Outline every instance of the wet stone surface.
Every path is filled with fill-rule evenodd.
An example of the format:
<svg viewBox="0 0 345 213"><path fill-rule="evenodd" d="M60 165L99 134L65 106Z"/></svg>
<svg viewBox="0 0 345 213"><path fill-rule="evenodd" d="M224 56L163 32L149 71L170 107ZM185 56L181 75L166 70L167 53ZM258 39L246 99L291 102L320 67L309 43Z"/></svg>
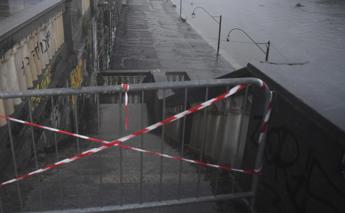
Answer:
<svg viewBox="0 0 345 213"><path fill-rule="evenodd" d="M178 71L187 72L191 79L207 79L214 78L223 74L233 71L231 65L221 57L216 58L216 51L204 40L200 36L188 23L181 22L175 10L170 1L131 0L124 9L122 16L122 21L118 29L117 42L114 48L114 52L111 63L111 69L117 70L144 69L158 69L166 71Z"/></svg>

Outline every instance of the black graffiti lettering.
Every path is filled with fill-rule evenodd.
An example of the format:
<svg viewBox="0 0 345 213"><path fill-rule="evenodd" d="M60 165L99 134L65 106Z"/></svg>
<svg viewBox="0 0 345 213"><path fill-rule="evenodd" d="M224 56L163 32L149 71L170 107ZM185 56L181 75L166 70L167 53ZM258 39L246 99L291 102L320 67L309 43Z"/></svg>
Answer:
<svg viewBox="0 0 345 213"><path fill-rule="evenodd" d="M340 189L323 167L312 147L308 147L308 149L303 151L303 156L302 158L301 143L294 131L284 126L271 128L268 134L265 155L267 165L272 167L274 175L272 177L274 182L280 186L280 190L286 191L287 199L283 197L271 199L273 206L282 205L283 202L287 202L291 206L299 213L308 212L310 201L317 201L318 204L328 208L330 212L342 212L341 207L333 202L331 197L337 196L345 200L345 192ZM320 181L325 184L327 184L327 190L333 191L332 196L330 196L315 188L315 181ZM281 195L278 188L271 186L269 182L266 182L264 186L271 194ZM270 187L266 188L268 184Z"/></svg>
<svg viewBox="0 0 345 213"><path fill-rule="evenodd" d="M30 58L29 57L25 57L25 61L26 59L27 61L26 65L29 66L30 64Z"/></svg>
<svg viewBox="0 0 345 213"><path fill-rule="evenodd" d="M345 178L345 154L344 152L343 156L340 167L341 172L344 178Z"/></svg>
<svg viewBox="0 0 345 213"><path fill-rule="evenodd" d="M44 47L42 46L44 46L42 42L40 42L41 51L42 55L45 51Z"/></svg>
<svg viewBox="0 0 345 213"><path fill-rule="evenodd" d="M46 50L48 50L50 47L50 32L48 31L45 37L46 38L42 40L44 41L46 46Z"/></svg>
<svg viewBox="0 0 345 213"><path fill-rule="evenodd" d="M36 53L38 59L40 59L39 52L40 52L39 49L39 42L37 42L35 47L34 50Z"/></svg>
<svg viewBox="0 0 345 213"><path fill-rule="evenodd" d="M33 59L36 55L36 53L33 49L31 52Z"/></svg>

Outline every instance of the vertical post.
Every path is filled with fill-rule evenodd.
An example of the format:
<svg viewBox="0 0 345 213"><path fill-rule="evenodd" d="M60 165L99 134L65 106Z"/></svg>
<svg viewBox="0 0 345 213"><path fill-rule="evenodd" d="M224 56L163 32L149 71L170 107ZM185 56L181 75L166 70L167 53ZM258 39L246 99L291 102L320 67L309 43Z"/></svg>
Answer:
<svg viewBox="0 0 345 213"><path fill-rule="evenodd" d="M55 168L57 169L58 177L59 187L60 191L60 195L62 203L64 203L64 195L63 190L61 177L61 173L59 172L59 168ZM56 161L59 161L60 158L59 153L59 148L58 144L57 137L56 133L53 133L54 137L54 145L55 149ZM51 100L51 114L53 114L53 116L56 116L52 113L54 113L54 110L53 110L55 106L54 101L54 97L52 96L50 100ZM53 122L52 125L53 128L58 128L58 127L57 123Z"/></svg>
<svg viewBox="0 0 345 213"><path fill-rule="evenodd" d="M99 132L100 129L100 124L101 120L100 115L100 97L99 93L97 94L96 95L96 103L97 107L96 105L97 109L97 126Z"/></svg>
<svg viewBox="0 0 345 213"><path fill-rule="evenodd" d="M206 142L207 132L207 123L208 125L207 118L207 109L204 109L203 112L203 118L202 120L204 125L202 130L200 131L203 131L203 139L201 142L200 151L199 160L202 161L204 157L204 151ZM200 192L201 176L201 168L199 165L198 170L197 188L197 191L196 196L198 197L200 196ZM205 96L205 101L209 100L208 99L209 93L209 87L206 87Z"/></svg>
<svg viewBox="0 0 345 213"><path fill-rule="evenodd" d="M31 131L32 147L34 156L35 166L36 169L39 169L38 158L37 152L37 148L35 138L34 131L34 127L30 127ZM32 108L32 100L30 96L28 99L28 104L29 118L31 123L33 123ZM39 191L40 207L42 207L42 193L41 188Z"/></svg>
<svg viewBox="0 0 345 213"><path fill-rule="evenodd" d="M182 133L181 146L180 157L183 157L184 155L185 137L186 121L186 117L184 117L183 120L182 129ZM179 184L178 191L178 198L181 199L181 195L182 177L183 163L184 162L180 161L179 167L179 171L178 186ZM184 106L183 110L185 111L187 108L188 90L188 88L185 88L184 93L185 93L184 100Z"/></svg>
<svg viewBox="0 0 345 213"><path fill-rule="evenodd" d="M215 184L214 193L217 197L219 186L219 180L221 175L221 171L217 170L215 170ZM232 102L232 97L231 97L226 100L225 101L225 107L226 111L228 108L229 110L230 111ZM220 158L219 156L216 160L215 158L215 163L220 164ZM230 89L230 87L226 85L225 92L228 92ZM223 124L225 127L226 125L227 127L228 123L226 118ZM226 116L226 112L224 110L223 115ZM223 143L221 146L221 149L223 149ZM233 178L233 174L229 174L232 176ZM230 113L229 112L229 117L230 115Z"/></svg>
<svg viewBox="0 0 345 213"><path fill-rule="evenodd" d="M259 170L262 169L263 163L263 159L265 148L267 136L267 132L266 132L261 139L261 141L259 138L258 145L258 149L256 158L255 163L255 170ZM255 205L257 193L258 184L259 180L259 176L258 175L254 175L252 181L252 190L254 194L251 204L251 208L252 212L255 212ZM266 98L265 107L263 112L264 118L266 115L268 109L269 111L269 105L273 102L274 94L270 91L266 91L265 98ZM269 127L267 127L267 131L268 130ZM272 113L271 111L271 115L272 117Z"/></svg>
<svg viewBox="0 0 345 213"><path fill-rule="evenodd" d="M142 151L140 154L140 203L144 202L143 201L143 163L144 157ZM141 129L145 128L144 127L144 97L145 95L143 90L141 93ZM144 135L141 135L140 140L140 146L143 150L144 146Z"/></svg>
<svg viewBox="0 0 345 213"><path fill-rule="evenodd" d="M219 28L218 39L217 52L217 56L221 55L219 54L220 48L221 36L222 22L222 15L220 15L219 18Z"/></svg>
<svg viewBox="0 0 345 213"><path fill-rule="evenodd" d="M271 42L270 44L270 41L267 42L267 46L265 60L267 62L269 58L270 46Z"/></svg>
<svg viewBox="0 0 345 213"><path fill-rule="evenodd" d="M75 102L74 107L74 116L75 122L76 134L79 134L79 128L78 113L78 101L79 97L78 96L73 96L72 94L72 100L74 99ZM79 138L76 138L76 145L77 153L81 152L80 151L80 149ZM75 99L73 98L75 97Z"/></svg>
<svg viewBox="0 0 345 213"><path fill-rule="evenodd" d="M240 113L239 127L237 140L236 149L235 155L230 164L236 167L241 167L242 163L241 162L243 159L243 157L241 157L244 153L244 149L245 139L246 135L243 136L244 121L245 111L246 113L248 95L250 86L246 87L244 96L243 97L241 104Z"/></svg>
<svg viewBox="0 0 345 213"><path fill-rule="evenodd" d="M180 0L180 18L182 18L182 1L184 0Z"/></svg>
<svg viewBox="0 0 345 213"><path fill-rule="evenodd" d="M120 205L123 205L123 197L124 193L123 188L123 160L122 162L123 155L123 151L120 147L119 152L119 156L120 158L119 163L120 171L119 169L120 187ZM120 120L119 118L120 124L120 136L123 136L123 121L122 112L121 110L123 106L122 102L123 100L122 96L122 92L120 92L119 95L120 99L119 100L119 114Z"/></svg>
<svg viewBox="0 0 345 213"><path fill-rule="evenodd" d="M159 194L159 198L160 202L162 200L163 192L163 158L161 155L160 160L160 179ZM162 120L164 120L166 115L166 91L167 90L163 89L163 93L162 114ZM162 153L164 152L164 148L165 130L165 125L163 125L162 128L161 141L160 152Z"/></svg>
<svg viewBox="0 0 345 213"><path fill-rule="evenodd" d="M18 169L16 159L15 149L14 144L12 130L11 123L9 120L8 125L8 129L10 144L11 151L13 163L15 176L18 177ZM16 188L17 186L17 192L19 203L20 210L22 210L23 206L23 203L21 190L20 183L17 182Z"/></svg>
<svg viewBox="0 0 345 213"><path fill-rule="evenodd" d="M38 169L38 162L37 151L35 137L34 132L34 128L32 127L30 127L31 131L32 146L34 154L34 158L35 164L36 169ZM31 98L28 98L28 104L29 118L30 122L33 122L32 111L32 102Z"/></svg>

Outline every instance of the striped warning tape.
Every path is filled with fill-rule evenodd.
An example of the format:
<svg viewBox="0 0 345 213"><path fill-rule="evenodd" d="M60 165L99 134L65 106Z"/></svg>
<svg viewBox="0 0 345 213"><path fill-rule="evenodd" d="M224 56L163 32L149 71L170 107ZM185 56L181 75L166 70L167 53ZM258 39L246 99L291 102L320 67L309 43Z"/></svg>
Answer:
<svg viewBox="0 0 345 213"><path fill-rule="evenodd" d="M0 115L0 118L7 119L14 122L20 123L25 125L39 128L43 129L57 133L79 138L94 142L102 143L102 146L85 151L70 158L68 158L29 173L25 174L4 182L0 184L0 188L1 187L26 179L30 177L64 165L94 154L111 147L117 146L121 148L167 158L172 159L183 161L194 164L206 167L218 168L219 169L247 174L252 174L252 175L260 173L260 170L245 170L232 168L228 166L219 165L207 163L200 161L165 154L123 145L120 144L133 138L149 132L164 125L175 121L188 115L201 110L213 104L225 99L246 88L246 84L242 84L236 86L230 90L226 93L203 103L197 105L185 111L165 119L143 129L121 138L116 140L111 141L107 141L74 133L45 126L5 116ZM267 123L269 119L270 111L271 110L267 110L267 112L263 123ZM259 143L263 140L263 136L259 138ZM262 128L264 135L267 128Z"/></svg>
<svg viewBox="0 0 345 213"><path fill-rule="evenodd" d="M129 84L121 84L121 86L123 89L125 93L124 98L125 99L124 102L125 118L125 130L128 130L129 119L128 104L128 98Z"/></svg>

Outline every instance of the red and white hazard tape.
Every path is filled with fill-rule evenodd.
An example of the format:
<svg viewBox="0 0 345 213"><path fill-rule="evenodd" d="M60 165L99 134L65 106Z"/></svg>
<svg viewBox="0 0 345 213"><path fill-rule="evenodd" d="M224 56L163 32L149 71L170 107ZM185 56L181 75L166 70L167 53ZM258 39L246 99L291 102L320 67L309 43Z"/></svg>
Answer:
<svg viewBox="0 0 345 213"><path fill-rule="evenodd" d="M30 177L64 165L94 154L114 146L134 151L145 153L151 155L159 156L171 159L179 160L206 167L218 168L219 169L253 175L260 173L260 170L247 170L237 169L226 166L211 164L200 161L188 159L177 156L173 156L165 154L123 145L120 144L133 138L149 132L164 125L175 121L188 115L201 110L213 104L225 99L242 90L247 86L244 83L233 88L228 92L224 94L203 103L195 106L187 110L176 115L172 116L143 129L121 138L113 141L107 141L82 135L37 124L13 118L5 116L0 115L0 118L6 119L15 122L30 126L36 127L57 133L71 136L94 142L102 143L104 145L102 146L85 151L70 158L65 159L37 170L15 178L7 181L0 184L0 187L19 181L26 179ZM270 115L271 110L267 110L264 121L263 123L267 123ZM264 128L262 133L265 134L268 128ZM263 137L260 137L258 141L260 144Z"/></svg>
<svg viewBox="0 0 345 213"><path fill-rule="evenodd" d="M125 98L124 102L125 116L125 130L128 130L129 117L128 106L128 98L129 84L121 84L121 86L123 89L125 93L124 100Z"/></svg>

